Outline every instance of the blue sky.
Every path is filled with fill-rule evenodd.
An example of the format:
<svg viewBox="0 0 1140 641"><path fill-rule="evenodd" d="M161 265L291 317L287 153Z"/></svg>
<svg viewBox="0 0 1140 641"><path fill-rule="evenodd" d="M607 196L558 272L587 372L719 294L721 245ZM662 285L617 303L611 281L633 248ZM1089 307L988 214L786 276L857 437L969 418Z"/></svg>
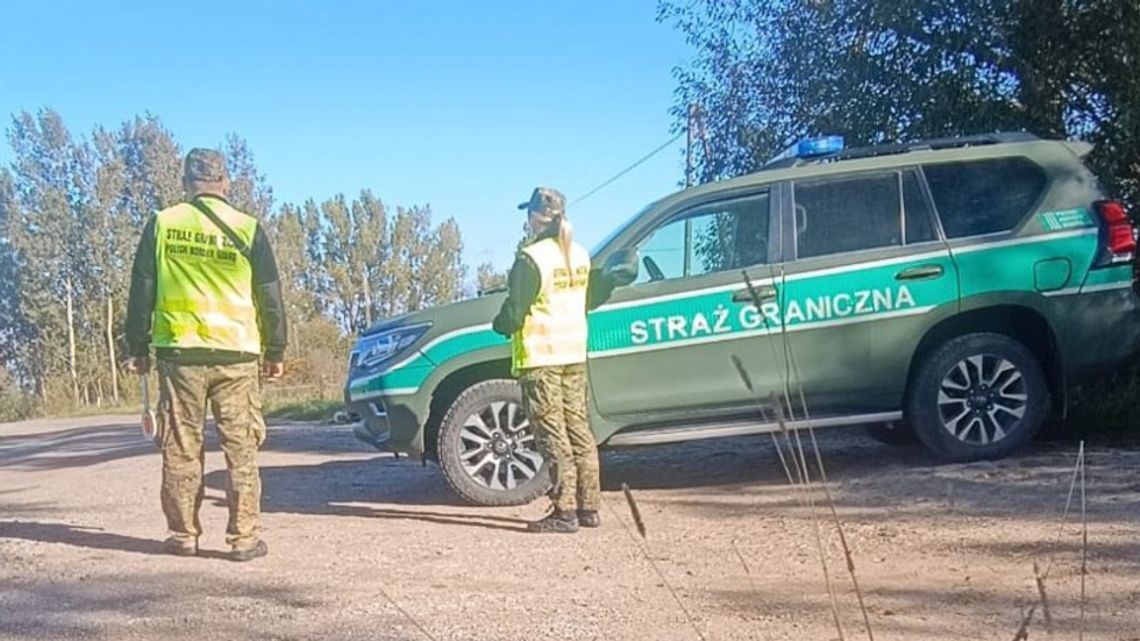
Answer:
<svg viewBox="0 0 1140 641"><path fill-rule="evenodd" d="M43 0L8 4L0 29L0 111L6 122L17 111L56 108L76 134L86 134L96 123L111 126L147 110L161 118L184 147L219 144L228 131L247 138L280 203L370 188L389 205L431 204L437 218L455 216L466 238L465 258L470 265L489 260L501 269L509 265L523 218L515 208L538 183L560 187L572 201L670 138L673 68L692 56L679 33L655 20L656 0L561 2L300 2L68 2ZM588 247L648 202L675 190L683 175L683 139L569 212L579 238ZM0 163L11 162L11 148L2 144Z"/></svg>

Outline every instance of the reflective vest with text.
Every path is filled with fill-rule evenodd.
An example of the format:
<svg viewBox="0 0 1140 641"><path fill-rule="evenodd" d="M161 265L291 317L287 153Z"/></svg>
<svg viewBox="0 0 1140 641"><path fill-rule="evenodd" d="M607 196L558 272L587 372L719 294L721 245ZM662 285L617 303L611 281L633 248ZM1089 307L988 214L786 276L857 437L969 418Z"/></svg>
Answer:
<svg viewBox="0 0 1140 641"><path fill-rule="evenodd" d="M523 249L537 267L540 275L540 290L522 327L512 338L512 368L515 373L534 368L569 365L587 362L587 289L591 264L587 250L576 244L572 244L569 262L565 257L557 240L552 238L539 241Z"/></svg>
<svg viewBox="0 0 1140 641"><path fill-rule="evenodd" d="M157 348L199 348L260 354L261 344L253 293L252 268L250 261L236 249L224 232L191 204L181 203L156 214L156 258L157 276L152 343ZM227 224L248 247L252 245L258 220L217 199L203 201L218 218Z"/></svg>

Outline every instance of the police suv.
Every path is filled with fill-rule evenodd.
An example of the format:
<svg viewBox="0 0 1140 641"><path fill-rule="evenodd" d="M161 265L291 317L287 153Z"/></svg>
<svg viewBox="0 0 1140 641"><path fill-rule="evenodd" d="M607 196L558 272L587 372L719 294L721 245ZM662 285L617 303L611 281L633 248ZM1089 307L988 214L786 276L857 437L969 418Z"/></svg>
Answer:
<svg viewBox="0 0 1140 641"><path fill-rule="evenodd" d="M652 203L599 244L592 259L620 285L608 303L590 314L589 365L593 430L603 447L633 446L762 433L778 429L774 406L779 403L793 425L807 426L799 400L801 389L814 426L865 426L882 441L915 437L946 461L1002 457L1030 440L1050 411L1063 411L1068 384L1124 361L1140 343L1140 325L1132 282L1133 229L1122 205L1107 199L1083 159L1092 148L1083 142L1041 140L1027 134L998 134L848 150L836 136L803 141L754 174L685 190ZM550 483L510 372L508 343L489 326L503 299L500 293L386 320L372 327L353 348L345 397L358 439L377 447L437 460L456 493L477 504L498 505L526 503L544 492Z"/></svg>

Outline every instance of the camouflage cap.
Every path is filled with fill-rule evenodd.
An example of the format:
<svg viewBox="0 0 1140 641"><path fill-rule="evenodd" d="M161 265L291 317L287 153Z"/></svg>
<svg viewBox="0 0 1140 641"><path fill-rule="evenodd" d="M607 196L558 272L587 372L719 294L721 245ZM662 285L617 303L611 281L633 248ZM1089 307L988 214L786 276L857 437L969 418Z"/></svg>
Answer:
<svg viewBox="0 0 1140 641"><path fill-rule="evenodd" d="M224 156L216 150L203 148L194 148L187 154L184 164L184 172L185 180L189 182L212 183L220 182L229 177Z"/></svg>
<svg viewBox="0 0 1140 641"><path fill-rule="evenodd" d="M529 200L520 204L518 209L538 213L545 213L553 215L559 215L564 214L566 202L565 196L559 191L555 189L547 187L538 187L534 189Z"/></svg>

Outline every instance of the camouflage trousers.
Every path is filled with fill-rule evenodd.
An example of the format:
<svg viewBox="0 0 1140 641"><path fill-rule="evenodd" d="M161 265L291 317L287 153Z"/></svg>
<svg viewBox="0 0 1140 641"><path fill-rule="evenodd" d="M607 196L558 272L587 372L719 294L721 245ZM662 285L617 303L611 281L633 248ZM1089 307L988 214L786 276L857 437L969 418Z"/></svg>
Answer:
<svg viewBox="0 0 1140 641"><path fill-rule="evenodd" d="M186 545L193 544L202 533L199 512L204 496L203 474L205 449L204 429L207 407L211 407L215 419L220 446L224 453L228 472L227 494L229 513L226 541L236 549L247 549L256 544L260 507L261 482L256 457L258 449L265 439L265 425L260 409L258 366L256 362L219 366L187 366L159 360L158 365L160 392L158 419L160 444L163 460L161 502L171 536Z"/></svg>
<svg viewBox="0 0 1140 641"><path fill-rule="evenodd" d="M600 503L600 470L596 443L589 423L587 403L588 390L585 364L537 368L524 371L520 377L525 411L536 436L541 453L551 463L553 487L550 493L555 509L563 511L584 510L598 510Z"/></svg>

